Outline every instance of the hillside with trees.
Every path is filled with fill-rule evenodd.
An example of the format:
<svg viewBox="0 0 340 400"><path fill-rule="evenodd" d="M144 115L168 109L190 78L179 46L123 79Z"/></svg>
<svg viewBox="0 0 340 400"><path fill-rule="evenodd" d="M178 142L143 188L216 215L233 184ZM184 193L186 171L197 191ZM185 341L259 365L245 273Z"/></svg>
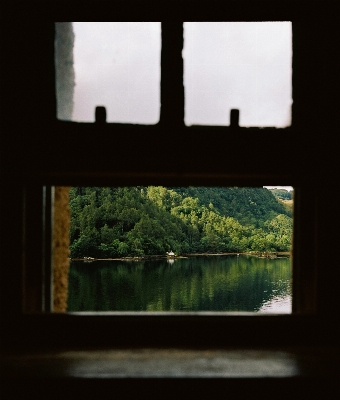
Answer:
<svg viewBox="0 0 340 400"><path fill-rule="evenodd" d="M71 222L70 233L71 258L83 257L108 258L164 254L172 249L176 254L262 251L289 251L291 247L292 225L292 215L267 188L255 188L185 187L139 186L135 187L72 187L70 193Z"/></svg>
<svg viewBox="0 0 340 400"><path fill-rule="evenodd" d="M279 203L281 203L287 211L288 215L292 216L293 210L293 201L294 191L292 190L289 191L285 189L281 189L275 188L273 189L269 189L272 194L278 199Z"/></svg>
<svg viewBox="0 0 340 400"><path fill-rule="evenodd" d="M293 190L289 190L283 189L276 188L272 189L269 189L272 194L277 198L283 200L292 200L293 198Z"/></svg>

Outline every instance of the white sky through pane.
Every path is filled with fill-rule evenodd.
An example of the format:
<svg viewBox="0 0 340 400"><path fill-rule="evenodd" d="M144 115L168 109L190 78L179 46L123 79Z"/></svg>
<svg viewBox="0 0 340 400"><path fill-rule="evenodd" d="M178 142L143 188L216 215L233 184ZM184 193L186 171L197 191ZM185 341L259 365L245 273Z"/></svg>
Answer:
<svg viewBox="0 0 340 400"><path fill-rule="evenodd" d="M76 81L74 101L73 121L94 122L95 106L105 106L107 111L107 122L114 122L148 124L154 124L159 121L160 109L160 62L161 40L161 24L157 22L74 22L73 27L75 35L74 54L74 62Z"/></svg>
<svg viewBox="0 0 340 400"><path fill-rule="evenodd" d="M185 117L185 125L230 125L230 109L235 108L240 110L240 126L265 126L284 127L291 125L292 85L292 29L291 22L186 22L184 26L184 51Z"/></svg>

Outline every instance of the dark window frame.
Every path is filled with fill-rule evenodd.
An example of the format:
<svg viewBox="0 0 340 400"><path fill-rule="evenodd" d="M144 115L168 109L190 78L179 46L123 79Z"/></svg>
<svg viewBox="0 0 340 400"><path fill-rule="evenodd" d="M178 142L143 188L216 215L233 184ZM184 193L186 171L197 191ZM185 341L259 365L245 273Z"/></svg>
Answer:
<svg viewBox="0 0 340 400"><path fill-rule="evenodd" d="M173 102L170 113L163 116L157 126L137 126L117 124L110 124L100 127L95 125L63 122L55 120L55 110L48 109L46 120L38 123L42 129L50 128L50 136L47 140L42 133L36 136L37 150L33 150L33 156L41 157L36 166L31 161L29 170L20 181L23 189L16 190L25 201L25 213L22 220L25 230L24 244L28 249L22 262L24 273L24 289L20 296L21 307L39 313L34 315L15 313L30 343L38 344L34 334L40 330L46 334L45 344L94 345L102 333L101 343L134 345L141 344L189 344L195 335L194 343L202 345L246 343L244 329L253 331L253 343L263 344L262 332L265 327L272 335L268 343L287 343L294 340L279 333L283 327L289 327L292 335L303 340L303 335L315 322L320 320L318 301L320 294L320 285L316 275L320 270L317 251L310 251L310 244L315 236L321 236L317 214L317 199L313 199L313 194L310 185L313 181L313 173L308 169L312 161L307 161L308 167L299 169L298 158L304 148L302 138L306 125L306 115L312 111L313 100L308 98L305 89L307 80L303 78L304 66L299 57L299 51L307 41L303 28L309 24L302 16L303 8L296 14L292 5L284 10L271 9L270 2L264 2L269 8L254 7L248 2L249 9L245 11L242 6L233 5L228 20L288 20L293 22L293 98L292 127L282 129L234 128L224 127L185 127L182 122L172 118L172 114L178 105L176 101L177 96L168 96ZM134 185L138 184L191 185L220 185L259 186L265 184L292 184L296 190L294 229L294 283L293 294L295 315L281 316L183 315L143 315L138 313L122 315L71 315L39 314L41 310L41 274L36 267L43 264L42 247L43 225L36 226L36 221L41 219L43 207L42 186L63 185ZM119 149L129 149L126 165L122 168L120 155L113 162L108 150L102 146L103 158L92 146L94 137L101 138L99 143L112 144ZM164 160L163 142L160 137L170 138L181 143L182 148L176 161ZM279 144L282 150L291 155L291 165L284 167L275 163L275 150L283 135L286 141ZM53 71L53 22L43 23L45 31L50 33L48 47L49 69ZM247 162L239 164L235 155L230 154L227 161L223 158L225 149L242 146ZM191 11L187 10L180 15L182 20L198 20L205 14L203 9ZM131 334L126 335L126 329L148 332L153 337L152 330L157 331L160 335L154 342L144 333L137 339ZM254 165L255 154L260 154L265 147L268 152L268 159ZM118 15L136 16L140 9L127 11L123 5ZM205 20L219 19L220 10L207 12ZM185 157L187 149L195 143L195 155L191 155L188 162ZM63 20L61 11L57 8L54 20ZM208 332L215 333L214 339L204 337ZM205 141L207 136L212 143L219 143L215 147ZM86 152L73 153L80 146ZM87 158L92 149L95 153L92 159ZM156 15L162 17L162 12L158 9ZM52 147L47 141L56 140ZM64 161L58 162L61 153ZM64 330L69 334L59 336ZM168 332L170 326L175 335ZM144 155L138 154L142 147ZM65 142L69 144L68 148L63 147ZM22 334L17 333L16 337L22 338ZM103 335L102 328L108 331ZM34 231L34 238L29 235ZM51 335L52 327L55 333Z"/></svg>

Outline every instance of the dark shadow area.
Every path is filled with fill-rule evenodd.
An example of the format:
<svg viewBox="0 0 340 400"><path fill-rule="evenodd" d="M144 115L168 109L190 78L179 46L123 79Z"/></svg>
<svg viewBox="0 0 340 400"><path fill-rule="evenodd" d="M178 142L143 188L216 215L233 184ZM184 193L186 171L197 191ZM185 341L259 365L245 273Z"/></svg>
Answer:
<svg viewBox="0 0 340 400"><path fill-rule="evenodd" d="M235 398L299 398L313 396L330 399L339 397L339 295L340 269L337 261L339 208L338 201L338 111L339 107L337 50L339 46L337 3L332 1L213 1L198 4L184 0L165 3L152 1L13 1L1 1L1 267L0 271L1 331L1 397L5 399L44 398L131 398L143 395L161 398L214 397L231 395ZM49 263L48 243L44 243L47 211L46 191L52 186L130 186L159 185L241 186L292 185L295 189L293 294L295 315L261 317L217 315L110 315L42 314L46 300L46 268ZM293 21L293 93L292 126L286 129L226 127L185 127L183 119L184 112L183 67L181 52L183 45L183 29L181 21ZM101 123L93 124L56 121L54 50L55 21L90 20L100 21L105 19L120 21L165 21L162 27L161 120L156 126L145 126ZM153 377L164 359L171 359L158 380ZM166 143L173 143L175 154L170 157ZM205 364L207 376L193 368ZM184 357L175 348L195 352ZM251 363L256 359L263 366L259 369ZM154 349L140 357L142 348ZM220 354L228 362L221 368ZM109 358L97 353L101 348ZM143 370L151 372L139 378ZM156 353L160 348L169 353ZM270 377L265 373L274 370Z"/></svg>

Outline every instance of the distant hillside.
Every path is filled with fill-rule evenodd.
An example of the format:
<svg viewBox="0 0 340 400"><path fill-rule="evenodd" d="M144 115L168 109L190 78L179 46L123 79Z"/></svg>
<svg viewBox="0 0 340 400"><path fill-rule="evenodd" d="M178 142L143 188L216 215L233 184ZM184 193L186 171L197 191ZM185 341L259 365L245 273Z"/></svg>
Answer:
<svg viewBox="0 0 340 400"><path fill-rule="evenodd" d="M168 189L173 189L184 197L189 197L198 198L201 204L208 207L211 202L216 210L220 215L233 217L243 224L248 225L262 226L265 221L278 214L291 215L286 209L282 203L277 201L277 197L272 191L265 188L235 187L174 187Z"/></svg>
<svg viewBox="0 0 340 400"><path fill-rule="evenodd" d="M103 258L163 254L171 250L178 254L200 252L286 251L291 250L292 220L290 213L267 188L239 188L177 187L169 188L158 186L118 188L83 187L71 188L70 195L71 220L70 237L71 257L99 257Z"/></svg>
<svg viewBox="0 0 340 400"><path fill-rule="evenodd" d="M287 215L292 216L293 214L293 194L294 194L293 190L289 191L285 189L279 189L275 188L273 189L269 189L271 193L275 196L279 203L285 208Z"/></svg>
<svg viewBox="0 0 340 400"><path fill-rule="evenodd" d="M269 189L272 194L277 198L281 200L292 200L293 198L293 190L289 191L285 189L272 188L274 189Z"/></svg>
<svg viewBox="0 0 340 400"><path fill-rule="evenodd" d="M287 215L293 215L293 200L282 200L278 199L278 200L285 208L287 212Z"/></svg>

